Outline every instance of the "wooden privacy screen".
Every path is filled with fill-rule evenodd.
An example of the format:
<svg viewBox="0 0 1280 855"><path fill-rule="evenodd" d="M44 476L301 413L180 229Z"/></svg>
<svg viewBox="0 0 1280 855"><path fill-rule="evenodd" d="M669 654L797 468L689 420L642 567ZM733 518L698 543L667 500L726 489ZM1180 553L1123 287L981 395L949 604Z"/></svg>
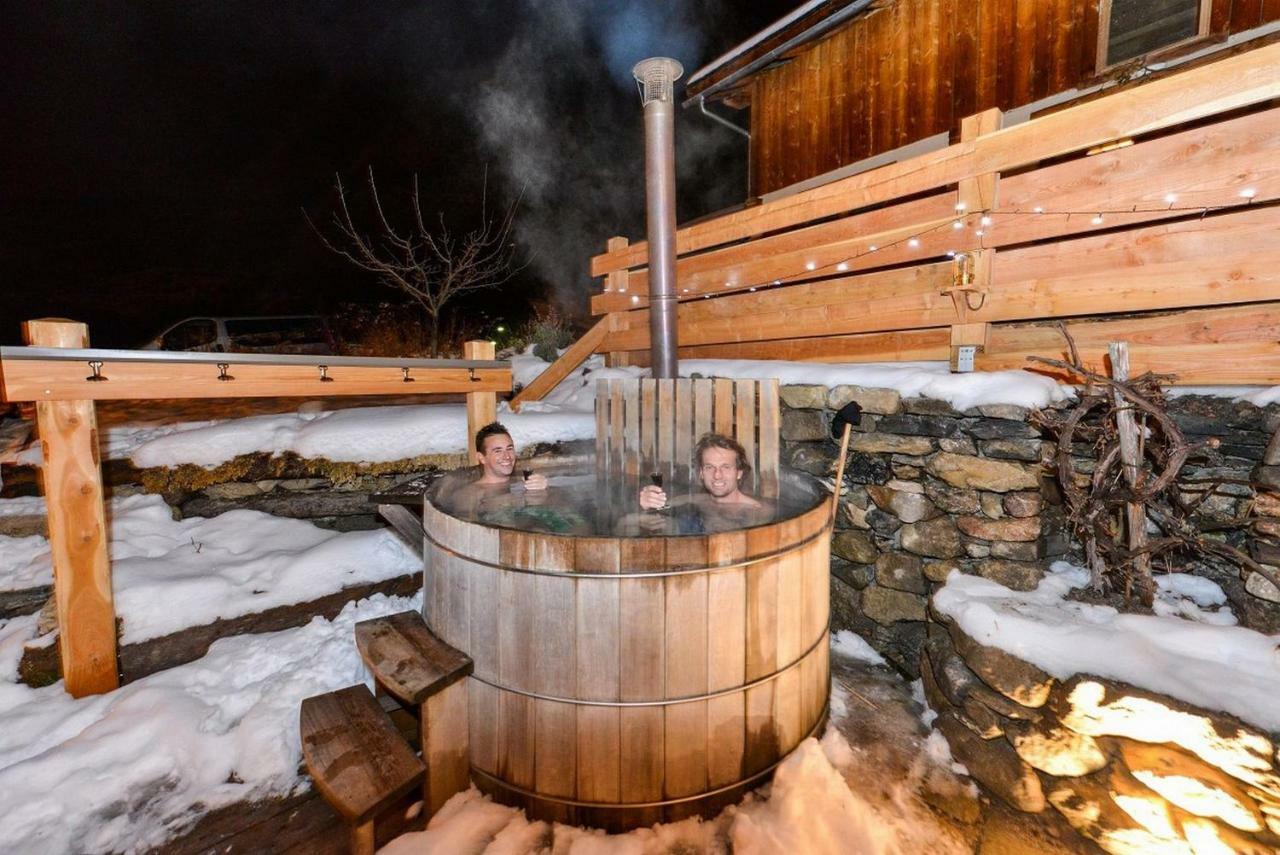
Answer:
<svg viewBox="0 0 1280 855"><path fill-rule="evenodd" d="M696 464L692 454L699 438L710 431L732 437L743 446L753 470L742 486L759 495L774 497L778 495L779 440L780 426L778 380L684 379L598 380L596 402L596 464L608 479L638 482L652 473L661 473L667 483L692 481Z"/></svg>

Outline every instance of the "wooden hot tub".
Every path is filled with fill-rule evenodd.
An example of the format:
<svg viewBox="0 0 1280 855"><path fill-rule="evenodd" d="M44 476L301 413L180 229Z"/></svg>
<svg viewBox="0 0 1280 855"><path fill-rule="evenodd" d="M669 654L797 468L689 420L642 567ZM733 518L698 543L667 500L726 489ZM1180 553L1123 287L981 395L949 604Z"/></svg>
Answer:
<svg viewBox="0 0 1280 855"><path fill-rule="evenodd" d="M783 473L783 490L804 490L813 505L792 518L726 533L657 537L587 537L524 532L461 521L424 502L425 560L424 618L434 633L474 658L474 674L468 679L472 780L498 801L525 809L533 817L621 830L698 814L709 816L763 782L782 758L825 721L828 694L829 546L830 501L816 481L798 473Z"/></svg>

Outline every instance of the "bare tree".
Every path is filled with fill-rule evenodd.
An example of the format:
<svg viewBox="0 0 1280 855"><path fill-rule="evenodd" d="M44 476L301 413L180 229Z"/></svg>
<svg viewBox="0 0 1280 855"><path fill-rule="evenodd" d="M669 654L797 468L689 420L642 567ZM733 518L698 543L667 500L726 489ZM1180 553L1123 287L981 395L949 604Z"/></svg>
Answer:
<svg viewBox="0 0 1280 855"><path fill-rule="evenodd" d="M444 307L458 296L506 283L525 267L511 236L519 199L512 202L500 217L490 217L487 204L487 177L481 199L481 224L460 236L449 228L441 212L433 228L428 228L421 211L418 175L413 176L410 203L411 224L406 231L394 227L384 210L371 166L368 171L368 187L374 218L374 232L369 236L354 224L341 176L334 174L338 206L331 216L332 237L322 230L303 212L325 246L363 270L373 273L382 284L405 293L415 300L426 314L431 329L430 350L432 357L438 357L440 321Z"/></svg>

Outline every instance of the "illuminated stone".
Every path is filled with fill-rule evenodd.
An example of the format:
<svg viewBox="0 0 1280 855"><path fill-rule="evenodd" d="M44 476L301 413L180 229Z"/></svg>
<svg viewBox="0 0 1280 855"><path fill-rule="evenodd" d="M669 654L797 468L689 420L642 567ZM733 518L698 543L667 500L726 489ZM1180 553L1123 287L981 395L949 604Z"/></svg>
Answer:
<svg viewBox="0 0 1280 855"><path fill-rule="evenodd" d="M927 467L930 473L954 487L968 487L1002 493L1037 488L1039 483L1034 470L1022 464L943 452L939 452L930 459Z"/></svg>
<svg viewBox="0 0 1280 855"><path fill-rule="evenodd" d="M967 635L953 622L948 627L957 651L970 669L990 687L1011 700L1026 707L1037 708L1043 706L1047 701L1055 681L1049 674L1034 666L997 648L981 645Z"/></svg>
<svg viewBox="0 0 1280 855"><path fill-rule="evenodd" d="M1271 761L1273 746L1265 735L1232 721L1193 708L1156 695L1094 678L1078 678L1067 683L1058 695L1065 699L1064 709L1055 709L1061 722L1076 732L1092 736L1122 736L1142 742L1177 744L1219 770L1266 792L1280 795L1280 777L1274 772Z"/></svg>
<svg viewBox="0 0 1280 855"><path fill-rule="evenodd" d="M988 791L1018 810L1033 813L1043 811L1046 805L1040 780L1033 769L1021 760L1009 744L1001 740L984 740L950 713L942 713L934 725L945 735L955 758L965 765L972 777Z"/></svg>
<svg viewBox="0 0 1280 855"><path fill-rule="evenodd" d="M1048 801L1074 828L1113 855L1196 855L1190 847L1176 835L1164 836L1154 833L1130 812L1136 812L1148 822L1160 824L1151 814L1156 812L1133 801L1128 804L1129 810L1122 809L1115 799L1108 775L1100 773L1088 777L1057 780L1047 796Z"/></svg>
<svg viewBox="0 0 1280 855"><path fill-rule="evenodd" d="M1103 768L1109 759L1092 737L1074 732L1064 727L1043 721L1039 723L1028 723L1006 728L1006 735L1020 757L1034 768L1052 775L1063 777L1076 777L1086 775Z"/></svg>
<svg viewBox="0 0 1280 855"><path fill-rule="evenodd" d="M1264 826L1262 814L1240 785L1228 775L1191 756L1165 745L1153 745L1120 739L1122 757L1134 777L1175 805L1197 816L1219 819L1238 829L1252 832L1261 831Z"/></svg>

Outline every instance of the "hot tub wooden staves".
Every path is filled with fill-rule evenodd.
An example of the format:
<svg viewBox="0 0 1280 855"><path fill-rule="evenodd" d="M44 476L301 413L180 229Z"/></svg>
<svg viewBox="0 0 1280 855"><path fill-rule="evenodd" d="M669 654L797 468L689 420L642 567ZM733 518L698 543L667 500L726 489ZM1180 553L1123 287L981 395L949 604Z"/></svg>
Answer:
<svg viewBox="0 0 1280 855"><path fill-rule="evenodd" d="M468 653L475 662L469 686L471 763L474 782L500 802L525 808L532 817L620 830L697 814L709 816L764 781L779 761L825 720L829 685L829 501L792 518L749 529L707 535L633 538L565 536L491 528L446 515L427 501L424 507L426 567L423 611L428 626L446 642Z"/></svg>

